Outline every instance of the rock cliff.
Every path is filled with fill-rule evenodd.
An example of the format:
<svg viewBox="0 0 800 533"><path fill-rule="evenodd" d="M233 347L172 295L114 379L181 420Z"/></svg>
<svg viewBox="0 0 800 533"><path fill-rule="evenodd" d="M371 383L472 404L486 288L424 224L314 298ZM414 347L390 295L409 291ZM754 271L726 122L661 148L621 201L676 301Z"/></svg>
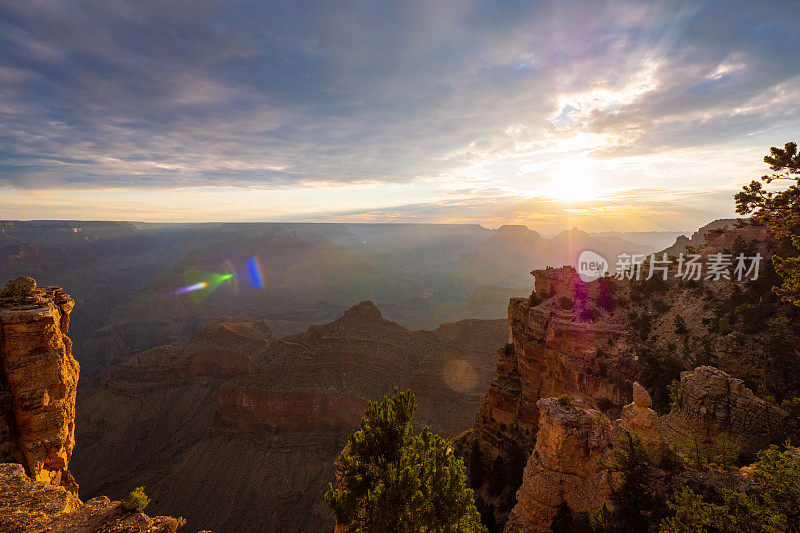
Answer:
<svg viewBox="0 0 800 533"><path fill-rule="evenodd" d="M653 490L664 498L688 482L696 486L703 486L712 493L745 485L747 477L735 469L705 468L706 464L719 461L714 448L716 438L722 435L741 445L743 450L752 454L775 440L769 424L785 428L792 425L785 413L756 398L740 381L713 367L700 367L682 376L682 392L672 411L661 418L650 407L652 400L641 384L633 383L633 402L623 407L621 419L613 420L582 402L574 402L566 395L538 400L540 418L535 447L526 464L516 501L503 530L508 533L549 531L560 506L565 504L574 512L595 511L605 504L610 507L609 496L618 479L613 464L612 452L624 439L638 438L647 450L653 465ZM691 431L696 431L699 437L689 442Z"/></svg>
<svg viewBox="0 0 800 533"><path fill-rule="evenodd" d="M574 405L566 396L561 398L544 398L537 402L540 415L539 426L535 448L526 465L522 485L517 493L517 504L512 510L505 528L506 532L548 531L559 506L564 502L572 509L598 509L608 497L611 489L611 473L603 467L600 460L611 444L612 425L599 411L583 406Z"/></svg>
<svg viewBox="0 0 800 533"><path fill-rule="evenodd" d="M668 440L677 445L695 437L702 443L711 444L715 436L724 435L744 452L750 455L772 443L780 442L797 429L795 421L783 410L757 397L744 384L742 380L734 378L725 372L714 367L702 366L691 372L682 372L678 396L671 412L661 419L662 432Z"/></svg>
<svg viewBox="0 0 800 533"><path fill-rule="evenodd" d="M75 405L79 366L71 353L71 340L66 336L69 326L69 315L74 305L73 300L58 287L38 288L32 278L21 278L9 282L0 296L0 411L0 461L20 463L34 480L62 486L77 495L77 486L68 468L75 443L74 436Z"/></svg>
<svg viewBox="0 0 800 533"><path fill-rule="evenodd" d="M512 298L508 306L509 343L499 351L494 378L478 413L472 430L456 439L457 449L473 463L481 463L479 470L489 472L484 476L473 476L472 483L483 511L493 513L498 526L504 524L509 512L516 502L514 497L527 457L531 454L542 419L538 400L566 394L589 407L618 415L629 398L629 383L615 381L604 376L601 369L604 351L620 343L627 333L609 313L597 314L592 321L581 319L582 310L596 306L608 288L600 283L583 284L571 267L535 271L535 294L543 295L540 301L529 298ZM491 479L503 476L501 472L511 468L505 488L492 486ZM569 299L569 307L562 303Z"/></svg>
<svg viewBox="0 0 800 533"><path fill-rule="evenodd" d="M614 422L615 432L628 431L638 434L656 460L686 446L690 437L714 461L714 447L740 451L743 458L797 430L787 413L755 396L773 395L781 400L797 396L798 346L797 312L779 305L770 291L773 273L762 264L761 277L753 281L675 279L675 264L668 281L655 277L647 281L649 265L643 265L640 281L603 278L586 284L571 267L534 270L534 291L530 298L512 298L508 307L509 344L499 352L494 378L476 416L473 428L456 439L456 450L467 461L478 506L486 520L502 529L519 495L529 497L532 489L521 490L530 474L528 457L539 447L537 436L544 422L555 424L541 414L539 400L568 394L579 407L593 409ZM767 261L774 244L765 227L754 226L733 227L722 222L709 226L670 252L715 253L754 255L757 251ZM671 414L658 418L671 408L673 392L678 394ZM538 467L547 453L540 449ZM720 369L702 366L712 363Z"/></svg>
<svg viewBox="0 0 800 533"><path fill-rule="evenodd" d="M68 468L75 444L76 391L80 367L71 352L71 341L67 336L70 314L75 302L58 287L38 288L32 278L23 277L9 281L0 295L0 436L0 531L11 533L51 532L160 533L175 532L178 521L168 516L150 517L142 513L127 510L120 503L101 496L84 503L78 497L78 486Z"/></svg>

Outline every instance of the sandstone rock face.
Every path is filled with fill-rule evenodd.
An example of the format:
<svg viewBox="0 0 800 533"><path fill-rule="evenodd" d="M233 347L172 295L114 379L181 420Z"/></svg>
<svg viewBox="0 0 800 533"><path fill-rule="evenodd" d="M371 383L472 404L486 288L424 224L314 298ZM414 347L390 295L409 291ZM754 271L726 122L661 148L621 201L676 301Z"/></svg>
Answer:
<svg viewBox="0 0 800 533"><path fill-rule="evenodd" d="M600 507L610 494L611 484L611 473L602 467L599 460L611 443L612 428L608 420L597 410L571 404L567 405L557 398L547 398L537 401L540 417L536 445L524 471L523 483L517 494L517 504L511 511L504 532L519 532L548 531L559 506L565 501L573 510L594 510Z"/></svg>
<svg viewBox="0 0 800 533"><path fill-rule="evenodd" d="M716 368L702 365L692 372L681 373L680 390L678 401L669 414L662 418L663 432L672 444L679 444L687 439L689 430L694 430L702 439L711 435L727 435L746 452L754 452L779 439L794 427L794 423L786 412L757 397L739 380Z"/></svg>
<svg viewBox="0 0 800 533"><path fill-rule="evenodd" d="M21 463L33 479L65 487L77 494L77 486L68 469L74 445L74 425L76 390L80 366L71 355L71 342L67 335L70 313L74 305L73 300L56 287L37 289L34 282L25 284L28 295L22 298L15 291L0 293L0 410L0 461Z"/></svg>
<svg viewBox="0 0 800 533"><path fill-rule="evenodd" d="M616 416L630 397L629 392L601 374L599 351L620 341L626 334L613 324L601 321L584 323L577 315L577 311L563 310L557 305L560 297L566 296L577 304L595 297L599 288L598 283L584 284L571 267L534 271L537 293L553 294L545 303L532 306L529 298L514 298L509 302L508 319L511 336L509 344L500 351L493 381L476 417L473 429L456 443L462 455L473 449L478 449L487 469L500 460L506 461L521 453L526 457L531 453L542 418L537 401L541 399L567 394L590 407L602 408ZM475 491L482 499L495 507L497 524L503 525L511 507L491 493L487 484L481 484Z"/></svg>
<svg viewBox="0 0 800 533"><path fill-rule="evenodd" d="M105 497L97 497L83 504L74 494L64 488L40 481L35 481L29 478L20 464L0 463L0 531L7 533L156 533L166 533L170 531L169 517L157 517L151 518L142 513L128 511L121 507L120 502L113 502Z"/></svg>

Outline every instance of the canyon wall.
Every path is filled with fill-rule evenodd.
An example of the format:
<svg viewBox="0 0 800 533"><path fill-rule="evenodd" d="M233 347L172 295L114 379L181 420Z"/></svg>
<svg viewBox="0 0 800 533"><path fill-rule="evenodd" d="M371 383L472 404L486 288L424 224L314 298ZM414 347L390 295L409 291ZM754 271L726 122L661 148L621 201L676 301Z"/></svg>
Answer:
<svg viewBox="0 0 800 533"><path fill-rule="evenodd" d="M610 350L626 336L625 330L609 316L597 314L593 320L581 320L580 313L600 297L604 288L598 283L586 284L579 279L571 267L535 271L535 293L543 295L540 300L529 298L512 298L508 306L509 343L498 352L498 361L494 377L477 415L473 429L456 439L457 448L463 456L471 455L470 463L481 462L480 470L487 471L489 475L471 479L483 513L492 512L498 525L502 526L516 501L514 494L518 487L524 465L534 446L542 418L538 401L542 399L566 394L592 408L619 415L624 404L630 400L630 384L618 383L604 376L601 367L603 350ZM501 476L509 478L508 485L502 489L490 480ZM569 299L570 309L561 304L562 298Z"/></svg>

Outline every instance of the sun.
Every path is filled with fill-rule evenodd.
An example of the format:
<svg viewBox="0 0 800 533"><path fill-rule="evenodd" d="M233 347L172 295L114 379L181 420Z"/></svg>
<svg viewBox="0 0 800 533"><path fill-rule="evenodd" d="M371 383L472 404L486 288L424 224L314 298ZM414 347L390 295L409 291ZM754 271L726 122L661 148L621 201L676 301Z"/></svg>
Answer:
<svg viewBox="0 0 800 533"><path fill-rule="evenodd" d="M584 168L578 168L554 174L551 178L543 187L543 192L545 196L552 199L570 203L584 202L598 199L600 192L597 187L597 181L595 176L591 171Z"/></svg>

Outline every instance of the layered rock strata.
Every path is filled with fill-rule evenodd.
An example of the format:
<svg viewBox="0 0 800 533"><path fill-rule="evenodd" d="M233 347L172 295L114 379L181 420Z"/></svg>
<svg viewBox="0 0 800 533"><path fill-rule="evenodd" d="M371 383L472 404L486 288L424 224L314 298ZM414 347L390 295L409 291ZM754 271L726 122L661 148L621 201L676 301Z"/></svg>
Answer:
<svg viewBox="0 0 800 533"><path fill-rule="evenodd" d="M542 295L539 302L526 298L512 298L508 307L509 343L498 352L498 361L493 380L479 410L472 430L457 439L456 444L462 455L478 456L484 470L498 470L505 464L523 461L531 454L542 419L538 400L568 394L578 403L617 416L630 397L627 387L603 376L601 369L602 351L620 342L627 333L612 322L605 320L581 320L580 313L598 299L603 289L600 283L583 283L571 267L534 271L536 294ZM480 499L493 507L496 521L502 527L514 502L513 494L520 486L508 487L504 494L490 486L487 479L473 479L473 484ZM566 309L561 304L562 298L568 299L572 308ZM513 485L516 474L508 479Z"/></svg>
<svg viewBox="0 0 800 533"><path fill-rule="evenodd" d="M744 384L742 380L734 378L722 370L708 366L702 366L691 372L682 372L677 400L670 413L661 418L662 433L676 446L694 437L703 442L711 442L714 437L725 436L746 453L752 454L772 443L779 442L796 429L796 422L783 410L757 397Z"/></svg>
<svg viewBox="0 0 800 533"><path fill-rule="evenodd" d="M566 503L572 511L595 511L608 501L614 482L614 473L606 466L613 462L609 453L623 439L638 438L648 451L654 465L659 465L668 456L676 459L675 453L696 461L696 452L704 462L715 462L714 447L721 435L740 445L743 452L752 453L775 440L775 428L792 426L785 412L757 398L740 381L713 367L704 366L682 374L680 396L670 414L660 417L650 408L652 401L646 390L637 383L633 383L633 401L622 409L622 417L612 422L605 415L581 402L574 403L566 396L538 400L540 418L535 447L526 465L515 505L509 515L504 532L550 531L550 526L560 506ZM741 483L735 472L721 469L719 475L729 477L721 484ZM672 487L663 489L666 494L682 483L672 479ZM656 475L668 478L671 473L658 471ZM701 482L706 483L713 477L705 473ZM689 468L680 475L692 477ZM694 435L698 436L696 441L688 442Z"/></svg>
<svg viewBox="0 0 800 533"><path fill-rule="evenodd" d="M69 326L69 315L75 302L58 287L37 288L32 279L27 278L26 289L20 290L13 280L0 295L0 411L0 461L20 463L34 480L62 486L77 494L77 485L68 469L74 445L74 425L76 390L80 366L71 354L71 342L67 334Z"/></svg>

